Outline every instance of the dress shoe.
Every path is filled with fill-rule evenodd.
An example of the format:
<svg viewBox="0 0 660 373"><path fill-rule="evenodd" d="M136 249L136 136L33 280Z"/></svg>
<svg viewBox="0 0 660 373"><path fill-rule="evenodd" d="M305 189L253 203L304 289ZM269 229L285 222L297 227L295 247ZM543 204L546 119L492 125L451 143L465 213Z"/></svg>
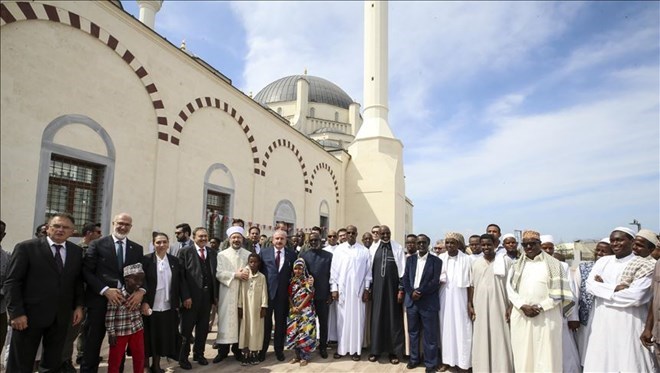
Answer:
<svg viewBox="0 0 660 373"><path fill-rule="evenodd" d="M179 361L179 365L182 369L187 370L188 370L192 369L192 365L188 359L184 359L186 360L181 360Z"/></svg>
<svg viewBox="0 0 660 373"><path fill-rule="evenodd" d="M277 352L276 353L276 357L278 361L283 361L285 360L285 356L283 352L281 351Z"/></svg>
<svg viewBox="0 0 660 373"><path fill-rule="evenodd" d="M355 361L360 361L361 359L361 355L357 353L354 353L352 356L352 360Z"/></svg>
<svg viewBox="0 0 660 373"><path fill-rule="evenodd" d="M327 359L328 358L328 354L326 349L323 349L319 350L320 355L323 359Z"/></svg>
<svg viewBox="0 0 660 373"><path fill-rule="evenodd" d="M406 366L407 369L414 369L418 367L419 365L419 363L408 362Z"/></svg>
<svg viewBox="0 0 660 373"><path fill-rule="evenodd" d="M60 372L63 373L76 373L76 370L74 366L73 365L71 360L66 360L62 365Z"/></svg>
<svg viewBox="0 0 660 373"><path fill-rule="evenodd" d="M224 355L219 354L215 356L212 362L215 364L219 363L225 359L227 357Z"/></svg>
<svg viewBox="0 0 660 373"><path fill-rule="evenodd" d="M258 361L261 362L265 361L266 356L266 352L264 351L262 351L258 353Z"/></svg>
<svg viewBox="0 0 660 373"><path fill-rule="evenodd" d="M199 363L197 364L203 365L207 365L209 364L207 359L202 355L196 355L198 356L194 356L193 359L195 361Z"/></svg>
<svg viewBox="0 0 660 373"><path fill-rule="evenodd" d="M333 356L334 359L341 359L343 356L340 354L336 352L335 352Z"/></svg>

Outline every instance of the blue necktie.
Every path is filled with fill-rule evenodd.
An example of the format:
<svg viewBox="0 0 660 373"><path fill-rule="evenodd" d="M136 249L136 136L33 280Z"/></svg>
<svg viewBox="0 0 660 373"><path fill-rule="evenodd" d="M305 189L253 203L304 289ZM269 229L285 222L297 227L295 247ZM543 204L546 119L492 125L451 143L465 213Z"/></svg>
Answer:
<svg viewBox="0 0 660 373"><path fill-rule="evenodd" d="M124 257L123 245L122 241L118 240L117 242L116 240L117 248L117 259L118 267L120 271L123 271Z"/></svg>

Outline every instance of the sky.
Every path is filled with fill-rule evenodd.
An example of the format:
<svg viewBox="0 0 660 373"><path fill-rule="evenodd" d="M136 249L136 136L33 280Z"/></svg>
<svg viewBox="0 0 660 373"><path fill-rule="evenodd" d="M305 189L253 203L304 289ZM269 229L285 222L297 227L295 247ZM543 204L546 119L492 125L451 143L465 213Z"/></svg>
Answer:
<svg viewBox="0 0 660 373"><path fill-rule="evenodd" d="M395 136L403 141L406 194L414 202L413 230L439 239L452 230L468 235L485 232L488 223L498 223L504 233L530 228L554 236L557 242L606 237L615 226L628 226L636 218L644 228L660 231L660 2L416 2L389 2L389 123ZM187 49L229 77L238 89L255 95L273 80L305 72L334 82L358 102L363 104L363 2L203 2L166 0L156 18L156 31L177 46L185 39ZM124 9L138 18L137 2L123 0Z"/></svg>

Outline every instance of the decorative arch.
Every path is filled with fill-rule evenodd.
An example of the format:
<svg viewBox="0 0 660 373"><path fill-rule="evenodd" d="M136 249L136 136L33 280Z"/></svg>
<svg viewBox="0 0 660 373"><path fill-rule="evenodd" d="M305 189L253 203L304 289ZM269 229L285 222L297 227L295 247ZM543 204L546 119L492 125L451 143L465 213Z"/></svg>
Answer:
<svg viewBox="0 0 660 373"><path fill-rule="evenodd" d="M243 131L250 145L253 156L254 172L256 174L260 174L259 165L258 148L256 144L254 136L252 135L250 127L244 122L244 118L228 103L222 101L217 98L207 97L201 98L197 98L185 105L178 115L178 120L173 124L173 129L179 133L182 133L184 127L183 126L194 112L205 107L220 109L230 115ZM179 145L180 139L176 136L172 135L170 140L172 144Z"/></svg>
<svg viewBox="0 0 660 373"><path fill-rule="evenodd" d="M293 152L296 158L298 159L303 175L305 187L305 192L311 192L308 186L309 182L307 175L306 167L303 156L297 147L290 141L286 139L281 138L276 140L275 140L268 146L268 150L264 154L264 158L262 162L263 170L260 171L261 176L265 176L266 172L265 170L268 164L268 160L275 149L279 147L285 147Z"/></svg>
<svg viewBox="0 0 660 373"><path fill-rule="evenodd" d="M273 216L273 225L278 221L283 221L292 225L292 227L295 232L296 218L296 213L295 208L292 202L286 199L280 200L276 206Z"/></svg>
<svg viewBox="0 0 660 373"><path fill-rule="evenodd" d="M330 175L333 181L336 195L336 203L339 203L339 191L338 182L332 169L328 164L324 162L320 162L320 163L316 165L311 174L310 181L309 193L312 193L312 189L314 180L318 171L322 170L326 170Z"/></svg>
<svg viewBox="0 0 660 373"><path fill-rule="evenodd" d="M130 50L120 43L118 39L96 24L75 13L52 5L34 2L1 2L0 7L0 27L11 23L28 20L42 20L55 22L78 29L90 35L111 49L129 65L141 81L151 100L157 117L157 125L167 128L168 123L163 101L156 85L143 65ZM159 130L157 136L159 140L168 142L168 133Z"/></svg>

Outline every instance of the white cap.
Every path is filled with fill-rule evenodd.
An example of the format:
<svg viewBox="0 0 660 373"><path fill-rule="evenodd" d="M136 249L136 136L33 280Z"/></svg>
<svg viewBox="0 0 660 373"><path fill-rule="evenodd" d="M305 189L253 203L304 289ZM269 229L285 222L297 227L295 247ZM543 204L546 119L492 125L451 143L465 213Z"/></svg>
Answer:
<svg viewBox="0 0 660 373"><path fill-rule="evenodd" d="M540 238L541 243L553 243L554 245L554 239L552 235L541 235Z"/></svg>
<svg viewBox="0 0 660 373"><path fill-rule="evenodd" d="M627 227L617 227L613 229L612 232L617 231L619 231L628 235L629 235L631 239L634 239L636 235L634 231L631 229Z"/></svg>

